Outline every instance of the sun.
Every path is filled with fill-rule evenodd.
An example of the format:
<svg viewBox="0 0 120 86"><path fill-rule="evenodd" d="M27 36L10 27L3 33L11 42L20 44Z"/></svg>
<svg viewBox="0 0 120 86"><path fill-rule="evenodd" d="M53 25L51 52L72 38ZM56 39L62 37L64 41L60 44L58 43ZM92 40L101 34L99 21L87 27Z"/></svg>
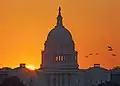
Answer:
<svg viewBox="0 0 120 86"><path fill-rule="evenodd" d="M35 70L35 67L31 65L26 65L26 69L27 68L31 70Z"/></svg>

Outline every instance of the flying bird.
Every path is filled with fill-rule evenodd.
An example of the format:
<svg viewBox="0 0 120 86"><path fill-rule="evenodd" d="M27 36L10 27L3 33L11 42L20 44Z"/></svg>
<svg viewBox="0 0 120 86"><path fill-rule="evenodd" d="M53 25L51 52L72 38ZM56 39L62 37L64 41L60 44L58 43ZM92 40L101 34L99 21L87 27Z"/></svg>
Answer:
<svg viewBox="0 0 120 86"><path fill-rule="evenodd" d="M111 48L111 46L108 46L108 48Z"/></svg>
<svg viewBox="0 0 120 86"><path fill-rule="evenodd" d="M112 54L112 56L116 56L116 54Z"/></svg>
<svg viewBox="0 0 120 86"><path fill-rule="evenodd" d="M84 56L87 58L88 58L88 56Z"/></svg>
<svg viewBox="0 0 120 86"><path fill-rule="evenodd" d="M99 53L94 54L97 55L99 55Z"/></svg>
<svg viewBox="0 0 120 86"><path fill-rule="evenodd" d="M112 47L110 46L108 46L108 51L113 51Z"/></svg>
<svg viewBox="0 0 120 86"><path fill-rule="evenodd" d="M93 53L88 54L91 55L93 55Z"/></svg>

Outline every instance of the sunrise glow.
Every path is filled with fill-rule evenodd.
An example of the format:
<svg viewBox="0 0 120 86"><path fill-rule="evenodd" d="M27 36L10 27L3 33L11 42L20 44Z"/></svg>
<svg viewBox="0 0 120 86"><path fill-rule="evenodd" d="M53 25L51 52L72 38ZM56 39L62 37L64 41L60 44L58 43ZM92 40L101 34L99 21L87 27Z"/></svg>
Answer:
<svg viewBox="0 0 120 86"><path fill-rule="evenodd" d="M31 70L35 70L35 67L30 65L26 65L26 69L27 68Z"/></svg>

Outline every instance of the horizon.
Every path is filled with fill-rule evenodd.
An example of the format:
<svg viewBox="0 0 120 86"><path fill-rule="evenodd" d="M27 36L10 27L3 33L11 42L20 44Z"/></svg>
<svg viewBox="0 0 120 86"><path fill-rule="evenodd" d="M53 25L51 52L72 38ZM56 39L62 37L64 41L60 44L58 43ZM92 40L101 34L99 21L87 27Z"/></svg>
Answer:
<svg viewBox="0 0 120 86"><path fill-rule="evenodd" d="M30 70L36 70L41 68L39 67L40 68L36 68L36 67L32 65L28 65L26 64L25 68L26 68ZM106 68L100 65L100 68L103 68L109 70L116 68L120 68L120 65L117 65L110 68ZM1 67L0 69L5 68L9 68L14 69L20 67L20 65L21 63L15 67L11 67L5 66ZM94 63L93 65L88 67L89 68L80 68L80 67L77 69L84 69L85 70L90 68L94 68Z"/></svg>

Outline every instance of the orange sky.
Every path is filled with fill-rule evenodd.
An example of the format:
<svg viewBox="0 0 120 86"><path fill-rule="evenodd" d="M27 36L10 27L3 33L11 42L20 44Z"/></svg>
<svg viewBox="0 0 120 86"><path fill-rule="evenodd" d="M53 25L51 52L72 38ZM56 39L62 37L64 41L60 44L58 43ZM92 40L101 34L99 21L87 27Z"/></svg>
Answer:
<svg viewBox="0 0 120 86"><path fill-rule="evenodd" d="M43 44L46 39L48 32L55 26L56 22L56 18L58 10L58 6L62 6L62 14L64 18L64 23L65 27L69 29L73 36L73 38L76 44L76 49L79 53L79 64L81 68L86 68L93 65L95 63L99 63L103 66L107 68L110 68L116 65L120 65L120 47L119 49L120 39L120 0L0 0L0 67L7 66L11 67L15 67L19 65L19 63L26 63L26 64L35 66L37 69L40 65L41 61L41 55L40 51L44 48ZM107 51L107 45L109 44L113 47L114 51L117 55L116 57L111 56L111 55L112 54ZM101 53L97 56L93 55L88 58L83 57L86 55L93 52L94 53L97 53L95 52Z"/></svg>

